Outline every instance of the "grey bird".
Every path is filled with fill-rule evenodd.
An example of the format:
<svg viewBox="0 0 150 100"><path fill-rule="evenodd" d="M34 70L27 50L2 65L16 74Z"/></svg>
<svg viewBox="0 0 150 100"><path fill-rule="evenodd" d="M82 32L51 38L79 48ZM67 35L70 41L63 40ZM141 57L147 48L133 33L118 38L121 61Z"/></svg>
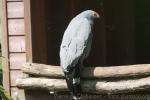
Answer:
<svg viewBox="0 0 150 100"><path fill-rule="evenodd" d="M60 65L62 68L64 72L68 88L70 90L71 94L72 95L74 100L79 100L80 98L81 91L80 80L80 71L82 71L81 67L83 66L83 62L88 56L90 52L92 41L92 28L94 23L94 19L100 18L99 14L96 12L91 10L87 10L82 12L72 19L64 33L64 34L60 48Z"/></svg>

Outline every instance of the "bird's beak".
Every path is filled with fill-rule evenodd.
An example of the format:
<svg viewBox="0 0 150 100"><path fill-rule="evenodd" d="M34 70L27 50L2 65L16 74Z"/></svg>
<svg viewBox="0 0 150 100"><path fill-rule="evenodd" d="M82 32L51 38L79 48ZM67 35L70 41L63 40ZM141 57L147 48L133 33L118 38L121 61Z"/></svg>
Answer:
<svg viewBox="0 0 150 100"><path fill-rule="evenodd" d="M100 18L100 15L96 12L94 12L93 15L94 16L97 18Z"/></svg>

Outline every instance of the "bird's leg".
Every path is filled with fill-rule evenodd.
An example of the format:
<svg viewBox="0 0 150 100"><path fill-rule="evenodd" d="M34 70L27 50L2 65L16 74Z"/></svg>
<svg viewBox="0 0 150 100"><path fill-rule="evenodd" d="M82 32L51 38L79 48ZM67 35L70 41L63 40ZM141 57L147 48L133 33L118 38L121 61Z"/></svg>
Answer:
<svg viewBox="0 0 150 100"><path fill-rule="evenodd" d="M76 66L73 79L73 96L75 100L79 100L81 93L80 79L80 70L79 66Z"/></svg>

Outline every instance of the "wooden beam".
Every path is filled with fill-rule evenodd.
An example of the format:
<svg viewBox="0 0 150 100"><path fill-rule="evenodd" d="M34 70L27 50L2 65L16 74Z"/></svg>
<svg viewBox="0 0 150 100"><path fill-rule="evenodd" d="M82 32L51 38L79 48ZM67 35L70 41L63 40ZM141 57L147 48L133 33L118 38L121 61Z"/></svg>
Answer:
<svg viewBox="0 0 150 100"><path fill-rule="evenodd" d="M81 77L86 78L115 78L119 77L117 78L130 77L141 76L150 75L150 64L140 64L138 65L132 65L120 66L104 67L85 67L83 70ZM48 77L57 77L61 78L62 77L63 79L64 75L63 72L60 66L55 66L42 64L32 63L25 63L24 65L23 63L22 71L25 73L37 76Z"/></svg>
<svg viewBox="0 0 150 100"><path fill-rule="evenodd" d="M82 90L85 93L90 93L105 94L109 94L126 93L138 91L141 91L146 90L150 88L150 77L146 77L148 78L144 78L132 80L127 80L113 81L109 81L91 80L83 80L81 84ZM66 81L63 79L55 79L37 78L25 78L23 79L18 79L16 83L19 88L30 89L43 89L56 92L65 91L69 90L67 88L67 86Z"/></svg>
<svg viewBox="0 0 150 100"><path fill-rule="evenodd" d="M30 0L24 0L24 14L25 28L25 40L26 44L25 42L26 46L26 61L31 62L33 61L32 48L32 36L31 21L31 9L30 11L31 7L30 1L31 2Z"/></svg>
<svg viewBox="0 0 150 100"><path fill-rule="evenodd" d="M8 58L9 60L8 51L8 32L7 27L8 29L7 24L7 16L6 12L7 14L7 9L6 4L7 6L6 0L1 0L2 6L1 5L0 9L2 13L2 19L1 17L2 27L1 25L2 29L2 39L1 37L2 41L2 44L1 42L2 46L2 52L3 60L2 58L3 73L3 85L5 89L8 93L9 95L10 93L10 81L9 66L9 62Z"/></svg>

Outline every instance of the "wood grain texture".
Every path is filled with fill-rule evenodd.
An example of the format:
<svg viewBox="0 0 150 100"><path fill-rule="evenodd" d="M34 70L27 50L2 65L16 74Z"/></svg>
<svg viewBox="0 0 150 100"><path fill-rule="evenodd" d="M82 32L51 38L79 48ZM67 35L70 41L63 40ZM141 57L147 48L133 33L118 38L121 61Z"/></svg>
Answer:
<svg viewBox="0 0 150 100"><path fill-rule="evenodd" d="M9 71L9 67L8 52L8 38L7 33L8 35L7 30L7 16L6 11L7 13L6 8L7 8L6 5L6 0L2 0L0 1L2 4L1 8L2 6L1 10L0 8L2 15L2 20L1 18L2 26L1 30L2 28L2 34L3 32L2 36L1 40L2 38L2 56L5 58L2 59L3 73L3 85L5 89L8 93L9 95L10 93L10 80Z"/></svg>
<svg viewBox="0 0 150 100"><path fill-rule="evenodd" d="M138 65L132 65L120 66L104 67L87 67L83 68L81 75L81 77L86 78L93 78L91 79L98 78L114 78L133 77L137 76L150 75L150 64L140 64ZM25 63L27 64L23 64L22 71L25 73L34 75L38 76L47 77L59 77L63 78L64 76L63 70L62 70L60 66L47 65L43 64L29 63Z"/></svg>
<svg viewBox="0 0 150 100"><path fill-rule="evenodd" d="M25 44L25 37L23 36L10 36L9 39L9 51L12 52L25 52L26 51Z"/></svg>
<svg viewBox="0 0 150 100"><path fill-rule="evenodd" d="M10 69L21 69L22 65L22 64L26 62L26 53L12 53L9 55L10 63Z"/></svg>
<svg viewBox="0 0 150 100"><path fill-rule="evenodd" d="M7 4L7 8L8 18L24 18L24 3L22 2L8 2Z"/></svg>
<svg viewBox="0 0 150 100"><path fill-rule="evenodd" d="M30 2L32 1L29 0L24 0L24 9L25 13L24 11L25 17L24 15L25 25L25 32L26 38L25 36L26 46L26 60L30 62L34 61L33 60L32 49L32 40L31 25L31 14L30 16L31 12L31 9L30 11L31 7L29 6L31 6Z"/></svg>
<svg viewBox="0 0 150 100"><path fill-rule="evenodd" d="M26 51L26 61L31 62L33 61L32 56L33 58L32 51L32 41L33 43L32 39L31 24L31 14L30 16L31 12L31 3L30 5L31 1L29 0L24 0L24 14L25 28L25 37ZM31 93L30 95L26 93L26 98L24 98L22 99L29 100L34 100L32 99L28 99L27 97L31 98L30 97L34 94ZM36 98L35 100L37 100Z"/></svg>
<svg viewBox="0 0 150 100"><path fill-rule="evenodd" d="M20 79L19 78L23 77L23 73L19 70L10 70L10 82L11 80L10 84L11 82L10 86L16 86L16 79Z"/></svg>
<svg viewBox="0 0 150 100"><path fill-rule="evenodd" d="M25 35L25 28L24 23L24 19L9 19L8 22L8 31L9 35Z"/></svg>
<svg viewBox="0 0 150 100"><path fill-rule="evenodd" d="M22 0L6 0L9 1L24 1Z"/></svg>
<svg viewBox="0 0 150 100"><path fill-rule="evenodd" d="M105 94L111 94L124 93L128 93L137 91L141 91L146 90L150 88L150 77L145 77L147 78L135 79L126 80L114 81L109 81L91 80L83 80L81 84L82 91L86 93L90 93ZM28 89L42 89L56 92L61 91L67 91L67 85L65 79L55 79L37 78L26 78L22 79L19 79L16 81L17 85L19 88Z"/></svg>
<svg viewBox="0 0 150 100"><path fill-rule="evenodd" d="M11 96L13 100L16 100L17 97L19 97L19 100L26 100L24 99L25 97L24 90L23 89L19 89L16 87L11 87Z"/></svg>

